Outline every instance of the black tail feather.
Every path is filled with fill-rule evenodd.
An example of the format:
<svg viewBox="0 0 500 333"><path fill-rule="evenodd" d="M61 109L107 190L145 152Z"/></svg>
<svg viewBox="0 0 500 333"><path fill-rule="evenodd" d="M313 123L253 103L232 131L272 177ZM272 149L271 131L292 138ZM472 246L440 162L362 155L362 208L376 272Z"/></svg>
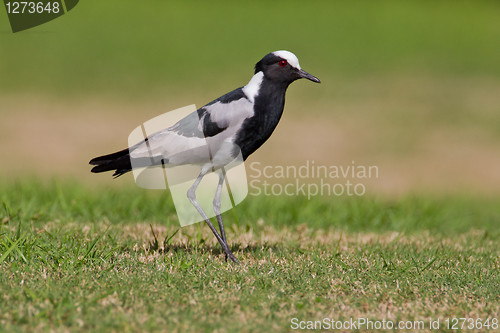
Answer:
<svg viewBox="0 0 500 333"><path fill-rule="evenodd" d="M94 158L88 162L91 165L98 165L115 160L121 157L129 156L129 150L127 147L126 149L110 154Z"/></svg>
<svg viewBox="0 0 500 333"><path fill-rule="evenodd" d="M130 161L129 148L110 154L94 158L88 163L95 166L90 171L94 173L99 173L109 171L115 171L113 175L115 178L120 176L132 170L132 166Z"/></svg>

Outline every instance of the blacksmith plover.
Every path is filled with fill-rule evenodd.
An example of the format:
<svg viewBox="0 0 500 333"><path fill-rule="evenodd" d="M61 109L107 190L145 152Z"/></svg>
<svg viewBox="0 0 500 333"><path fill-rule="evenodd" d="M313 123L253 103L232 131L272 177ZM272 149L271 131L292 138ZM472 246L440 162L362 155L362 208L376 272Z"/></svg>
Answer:
<svg viewBox="0 0 500 333"><path fill-rule="evenodd" d="M284 108L286 90L291 83L298 79L304 78L320 84L319 79L301 69L297 57L291 52L282 50L267 54L255 66L255 73L247 85L236 89L218 98L177 122L175 125L155 133L133 146L118 152L92 159L89 163L94 166L91 171L95 173L114 171L113 176L117 177L141 165L141 159L149 166L152 158L155 164L168 166L191 165L200 165L202 170L187 193L189 199L211 229L224 251L226 258L234 262L238 262L229 248L220 211L221 204L220 197L225 178L224 166L228 165L240 154L244 160L261 146L271 135L281 118ZM196 200L196 190L203 177L210 172L217 172L219 177L213 205L221 233L219 233Z"/></svg>

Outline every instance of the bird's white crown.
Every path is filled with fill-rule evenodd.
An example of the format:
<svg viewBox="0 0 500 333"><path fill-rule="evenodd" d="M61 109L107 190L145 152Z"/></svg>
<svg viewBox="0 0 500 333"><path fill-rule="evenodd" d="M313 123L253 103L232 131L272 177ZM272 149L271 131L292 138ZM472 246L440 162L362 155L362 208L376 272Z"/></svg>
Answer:
<svg viewBox="0 0 500 333"><path fill-rule="evenodd" d="M284 50L281 50L273 52L273 54L283 59L287 60L287 61L291 66L296 68L300 70L301 68L299 64L299 60L298 59L292 52Z"/></svg>

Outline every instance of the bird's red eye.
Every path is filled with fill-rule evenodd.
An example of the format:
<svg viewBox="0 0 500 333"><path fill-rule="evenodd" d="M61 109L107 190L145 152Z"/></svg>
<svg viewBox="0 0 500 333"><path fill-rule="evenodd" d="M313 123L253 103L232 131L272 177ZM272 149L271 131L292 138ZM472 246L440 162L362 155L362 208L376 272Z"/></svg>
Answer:
<svg viewBox="0 0 500 333"><path fill-rule="evenodd" d="M285 67L287 65L287 61L285 60L281 60L280 59L279 64L281 67Z"/></svg>

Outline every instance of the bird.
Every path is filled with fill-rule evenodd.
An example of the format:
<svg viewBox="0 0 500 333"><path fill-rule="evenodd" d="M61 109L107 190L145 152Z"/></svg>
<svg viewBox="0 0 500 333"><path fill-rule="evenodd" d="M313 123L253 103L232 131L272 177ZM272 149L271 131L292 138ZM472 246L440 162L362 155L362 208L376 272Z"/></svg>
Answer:
<svg viewBox="0 0 500 333"><path fill-rule="evenodd" d="M90 172L97 173L112 171L115 178L142 166L153 165L173 166L196 165L201 167L199 175L187 192L187 197L212 231L221 246L226 258L235 263L240 263L232 253L228 243L221 214L221 193L225 178L225 167L240 156L244 161L267 141L277 126L284 111L286 91L290 84L299 79L306 79L319 84L319 79L302 69L296 55L289 51L281 50L269 53L256 63L253 75L248 83L216 99L184 117L172 126L149 135L142 141L130 147L114 153L94 158L88 163L93 166ZM204 176L213 171L218 174L218 182L213 203L213 207L219 227L218 232L196 198L196 190Z"/></svg>

